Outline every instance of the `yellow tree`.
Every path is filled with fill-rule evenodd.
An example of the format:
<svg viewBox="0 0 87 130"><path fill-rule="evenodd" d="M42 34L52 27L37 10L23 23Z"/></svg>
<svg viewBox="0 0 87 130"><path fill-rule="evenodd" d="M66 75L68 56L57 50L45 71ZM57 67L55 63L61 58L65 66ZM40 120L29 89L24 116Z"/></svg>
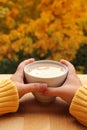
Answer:
<svg viewBox="0 0 87 130"><path fill-rule="evenodd" d="M44 34L43 33L47 34L48 38L49 39L46 41L46 45L49 44L51 45L48 45L49 49L51 49L52 53L52 58L56 60L63 58L70 60L71 60L74 58L76 51L79 47L80 44L84 42L86 38L83 33L83 29L82 27L83 23L87 20L87 1L79 0L69 0L71 1L65 0L53 0L55 1L50 0L44 1L46 0L40 0L40 3L38 7L41 11L40 18L39 17L39 22L41 23L42 20L42 24L40 24L38 22L38 25L44 26L44 29L43 29L37 31L39 33L40 31L40 34ZM44 39L44 35L43 35L43 39ZM41 30L42 30L42 33L41 32ZM49 41L50 39L50 43ZM48 40L48 43L47 42Z"/></svg>
<svg viewBox="0 0 87 130"><path fill-rule="evenodd" d="M0 18L2 22L3 26L1 31L0 40L0 49L1 49L0 53L0 57L7 56L5 57L17 59L16 54L21 51L23 51L25 55L35 56L35 55L41 59L45 58L48 59L58 60L62 58L69 60L72 60L75 56L76 51L79 47L79 45L85 41L86 41L86 38L83 32L83 23L85 23L87 16L87 9L86 4L87 6L87 1L85 0L56 0L25 0L18 0L20 1L12 0L8 1L4 0L4 2L0 0L1 4L1 9L6 9L4 10L3 18ZM2 14L2 10L1 13Z"/></svg>

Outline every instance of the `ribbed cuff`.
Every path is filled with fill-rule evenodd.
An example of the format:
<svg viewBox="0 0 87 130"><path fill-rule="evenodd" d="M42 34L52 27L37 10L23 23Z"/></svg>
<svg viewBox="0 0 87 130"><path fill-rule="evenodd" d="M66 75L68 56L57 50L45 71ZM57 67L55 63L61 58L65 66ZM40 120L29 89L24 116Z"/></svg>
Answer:
<svg viewBox="0 0 87 130"><path fill-rule="evenodd" d="M11 112L16 112L18 110L19 104L19 98L17 89L13 82L9 79L5 80L2 80L0 83L0 115Z"/></svg>
<svg viewBox="0 0 87 130"><path fill-rule="evenodd" d="M80 87L77 91L75 95L76 96L74 96L69 109L71 115L75 117L79 122L87 127L87 86L82 86L84 87Z"/></svg>

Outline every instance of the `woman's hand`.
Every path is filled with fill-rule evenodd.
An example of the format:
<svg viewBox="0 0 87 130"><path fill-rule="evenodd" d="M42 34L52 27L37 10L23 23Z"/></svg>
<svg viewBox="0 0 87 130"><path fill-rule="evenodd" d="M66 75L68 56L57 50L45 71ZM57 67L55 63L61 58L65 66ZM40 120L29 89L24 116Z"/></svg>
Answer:
<svg viewBox="0 0 87 130"><path fill-rule="evenodd" d="M70 104L73 97L75 93L80 86L82 86L82 84L75 71L75 69L73 65L69 62L65 60L61 60L61 63L65 64L68 68L69 70L69 74L68 72L67 78L63 85L59 87L54 88L48 87L48 89L44 92L42 92L43 95L48 96L56 96L60 97L64 100L69 104Z"/></svg>
<svg viewBox="0 0 87 130"><path fill-rule="evenodd" d="M24 69L25 65L30 64L28 63L34 62L34 59L32 58L28 60L26 60L20 63L16 71L11 77L10 79L13 81L17 88L18 89L19 97L20 98L25 94L31 92L42 92L46 90L47 88L47 84L43 83L37 83L25 84L24 81Z"/></svg>

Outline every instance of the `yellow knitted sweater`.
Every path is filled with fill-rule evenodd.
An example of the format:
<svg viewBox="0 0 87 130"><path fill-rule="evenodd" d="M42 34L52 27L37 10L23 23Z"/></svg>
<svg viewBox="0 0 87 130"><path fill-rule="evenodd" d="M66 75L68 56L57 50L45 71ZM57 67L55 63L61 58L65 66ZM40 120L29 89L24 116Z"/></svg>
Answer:
<svg viewBox="0 0 87 130"><path fill-rule="evenodd" d="M19 104L19 98L17 89L13 82L9 79L5 80L2 80L0 83L0 115L11 112L16 112L18 110ZM71 103L69 110L71 115L77 119L80 123L86 126L87 126L87 86L82 86L84 87L80 87L75 94Z"/></svg>
<svg viewBox="0 0 87 130"><path fill-rule="evenodd" d="M87 86L82 86L84 87L80 87L75 94L71 103L69 110L71 115L75 117L79 122L87 127Z"/></svg>
<svg viewBox="0 0 87 130"><path fill-rule="evenodd" d="M11 112L16 112L18 108L19 104L19 99L17 89L14 84L10 79L6 79L8 80L2 80L0 83L0 115Z"/></svg>

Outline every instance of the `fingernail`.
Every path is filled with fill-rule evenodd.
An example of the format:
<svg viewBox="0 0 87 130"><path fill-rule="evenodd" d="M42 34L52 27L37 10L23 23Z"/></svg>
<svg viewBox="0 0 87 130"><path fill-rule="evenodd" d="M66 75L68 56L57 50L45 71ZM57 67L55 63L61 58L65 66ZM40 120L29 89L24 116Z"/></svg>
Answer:
<svg viewBox="0 0 87 130"><path fill-rule="evenodd" d="M35 59L33 58L31 58L28 60L35 61Z"/></svg>
<svg viewBox="0 0 87 130"><path fill-rule="evenodd" d="M46 83L42 83L41 86L45 91L47 88L47 84Z"/></svg>

